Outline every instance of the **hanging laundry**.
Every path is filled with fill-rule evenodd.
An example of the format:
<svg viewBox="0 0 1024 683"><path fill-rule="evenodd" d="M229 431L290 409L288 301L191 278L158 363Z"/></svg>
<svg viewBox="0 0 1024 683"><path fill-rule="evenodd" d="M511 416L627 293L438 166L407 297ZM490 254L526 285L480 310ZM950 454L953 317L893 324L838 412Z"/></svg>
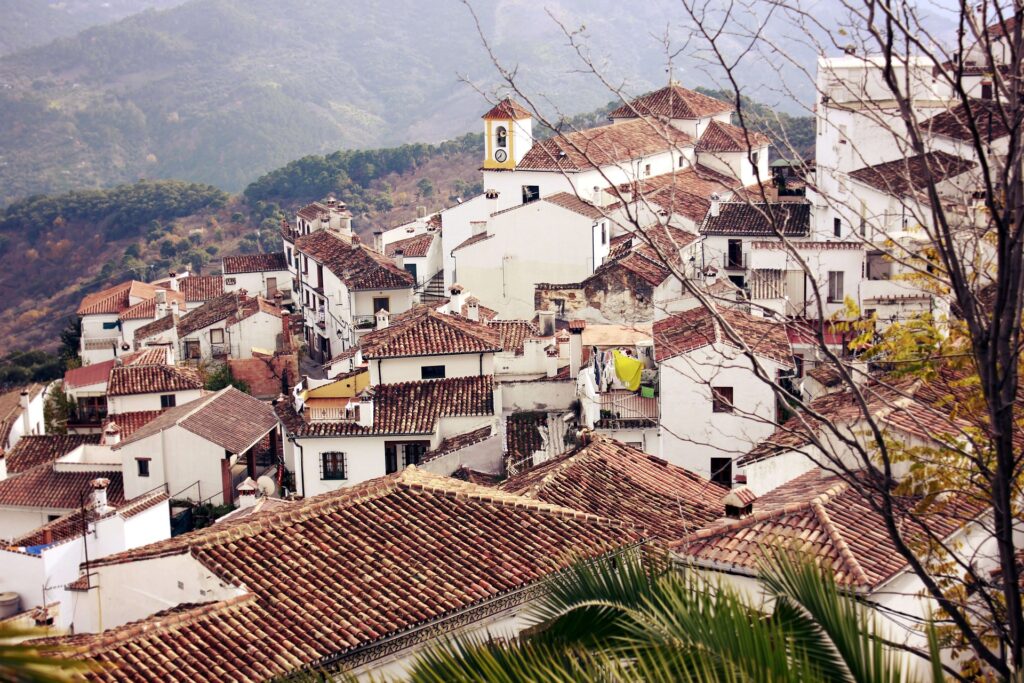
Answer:
<svg viewBox="0 0 1024 683"><path fill-rule="evenodd" d="M619 378L630 391L635 391L639 388L641 381L641 376L644 365L642 361L630 357L618 350L613 351L615 372Z"/></svg>

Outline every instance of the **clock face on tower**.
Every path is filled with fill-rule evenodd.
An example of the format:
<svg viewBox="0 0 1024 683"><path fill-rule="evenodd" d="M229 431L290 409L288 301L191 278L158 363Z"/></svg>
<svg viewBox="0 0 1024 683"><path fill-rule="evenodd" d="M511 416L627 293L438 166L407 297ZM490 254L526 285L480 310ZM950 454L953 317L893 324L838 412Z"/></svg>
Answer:
<svg viewBox="0 0 1024 683"><path fill-rule="evenodd" d="M494 152L494 157L497 162L502 163L506 161L507 157L507 152L503 149L499 149Z"/></svg>

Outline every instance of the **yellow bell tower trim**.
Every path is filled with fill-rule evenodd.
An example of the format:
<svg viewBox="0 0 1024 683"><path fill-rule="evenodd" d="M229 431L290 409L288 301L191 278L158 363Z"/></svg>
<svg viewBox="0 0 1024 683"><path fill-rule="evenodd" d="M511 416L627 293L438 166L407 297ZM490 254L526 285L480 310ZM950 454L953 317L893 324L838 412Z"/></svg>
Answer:
<svg viewBox="0 0 1024 683"><path fill-rule="evenodd" d="M498 124L506 127L507 148L501 148L506 150L508 155L506 161L500 162L495 159L496 147L495 149L493 127L495 120L486 119L485 142L485 157L483 167L487 169L504 169L513 170L515 166L515 155L514 151L515 143L514 120L497 120Z"/></svg>

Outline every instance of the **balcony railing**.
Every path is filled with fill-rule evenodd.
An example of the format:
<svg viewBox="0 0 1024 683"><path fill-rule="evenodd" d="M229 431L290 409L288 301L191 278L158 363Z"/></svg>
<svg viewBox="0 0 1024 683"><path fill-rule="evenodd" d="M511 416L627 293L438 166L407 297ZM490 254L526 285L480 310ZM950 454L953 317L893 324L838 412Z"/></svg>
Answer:
<svg viewBox="0 0 1024 683"><path fill-rule="evenodd" d="M659 414L658 409L658 402L656 398L646 398L629 391L617 390L599 394L600 407L602 418L630 420L641 419L657 419Z"/></svg>
<svg viewBox="0 0 1024 683"><path fill-rule="evenodd" d="M736 270L741 269L747 269L747 253L734 254L724 253L722 260L723 268Z"/></svg>
<svg viewBox="0 0 1024 683"><path fill-rule="evenodd" d="M120 336L112 336L109 337L82 339L82 350L88 351L93 350L107 350L120 343Z"/></svg>
<svg viewBox="0 0 1024 683"><path fill-rule="evenodd" d="M307 406L305 410L307 422L354 422L358 421L359 414L358 405L349 408L344 406L322 407L313 407Z"/></svg>
<svg viewBox="0 0 1024 683"><path fill-rule="evenodd" d="M358 316L353 316L352 321L353 327L358 331L373 330L376 326L376 315L360 315Z"/></svg>

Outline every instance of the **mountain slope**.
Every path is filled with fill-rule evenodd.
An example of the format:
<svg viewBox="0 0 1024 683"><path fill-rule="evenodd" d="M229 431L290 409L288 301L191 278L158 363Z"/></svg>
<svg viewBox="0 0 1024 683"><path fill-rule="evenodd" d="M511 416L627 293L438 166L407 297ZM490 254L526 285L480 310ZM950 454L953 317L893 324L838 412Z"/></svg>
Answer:
<svg viewBox="0 0 1024 683"><path fill-rule="evenodd" d="M267 0L195 0L167 11L147 12L45 46L0 58L0 135L0 203L33 193L168 177L211 183L235 192L264 172L298 157L345 148L388 146L416 140L436 141L479 130L479 116L488 106L473 86L492 92L497 77L466 7L456 0L389 0L367 3L356 0L311 0L292 4ZM575 28L584 23L595 57L628 92L639 93L665 82L663 49L654 37L670 20L681 22L679 9L669 0L626 5L612 0L552 0L543 4L514 0L474 2L483 30L502 59L517 66L522 83L545 109L578 111L602 105L611 98L599 81L578 74L578 65L547 9ZM687 85L707 83L695 67ZM682 41L690 30L680 23L672 26Z"/></svg>

